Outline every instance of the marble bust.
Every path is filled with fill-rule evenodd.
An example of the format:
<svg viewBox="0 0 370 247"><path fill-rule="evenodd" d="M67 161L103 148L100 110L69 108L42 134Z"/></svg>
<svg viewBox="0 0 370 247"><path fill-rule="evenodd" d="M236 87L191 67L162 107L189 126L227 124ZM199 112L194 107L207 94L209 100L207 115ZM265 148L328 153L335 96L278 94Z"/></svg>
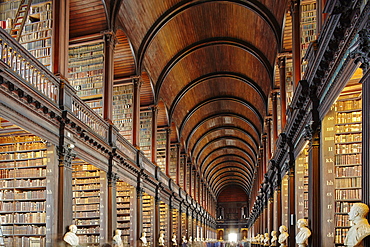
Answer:
<svg viewBox="0 0 370 247"><path fill-rule="evenodd" d="M141 246L148 246L148 244L146 238L146 234L147 233L143 232L141 237L140 238L141 242Z"/></svg>
<svg viewBox="0 0 370 247"><path fill-rule="evenodd" d="M362 242L364 238L370 235L370 226L368 221L366 217L369 212L369 208L366 204L362 203L354 203L350 210L351 211L347 214L349 215L349 220L353 222L353 226L350 228L348 232L345 240L344 243L345 246L354 247L363 247Z"/></svg>
<svg viewBox="0 0 370 247"><path fill-rule="evenodd" d="M299 231L296 236L296 243L297 243L299 247L306 247L308 244L308 239L311 235L311 231L307 228L308 224L306 220L304 219L299 219L297 222L297 224Z"/></svg>
<svg viewBox="0 0 370 247"><path fill-rule="evenodd" d="M269 246L277 246L277 232L276 231L272 231L271 234L271 245Z"/></svg>
<svg viewBox="0 0 370 247"><path fill-rule="evenodd" d="M187 243L186 236L183 236L182 239L182 246L187 246Z"/></svg>
<svg viewBox="0 0 370 247"><path fill-rule="evenodd" d="M287 246L289 234L287 232L288 229L287 228L285 225L281 225L279 228L280 234L278 239L279 245L280 243L280 247L285 247Z"/></svg>
<svg viewBox="0 0 370 247"><path fill-rule="evenodd" d="M69 232L67 232L64 236L63 240L68 244L73 247L79 246L79 239L77 235L76 234L77 230L77 226L75 225L70 225L69 228Z"/></svg>
<svg viewBox="0 0 370 247"><path fill-rule="evenodd" d="M263 245L266 246L270 246L269 242L270 238L269 237L269 233L265 233L264 236Z"/></svg>
<svg viewBox="0 0 370 247"><path fill-rule="evenodd" d="M172 244L173 246L177 246L176 234L173 234L172 238L171 242L172 240Z"/></svg>
<svg viewBox="0 0 370 247"><path fill-rule="evenodd" d="M114 243L114 247L123 247L123 243L121 237L122 231L117 229L115 232L115 235L113 237Z"/></svg>
<svg viewBox="0 0 370 247"><path fill-rule="evenodd" d="M162 247L163 245L164 247L164 234L162 233L160 233L160 236L158 240L158 245Z"/></svg>

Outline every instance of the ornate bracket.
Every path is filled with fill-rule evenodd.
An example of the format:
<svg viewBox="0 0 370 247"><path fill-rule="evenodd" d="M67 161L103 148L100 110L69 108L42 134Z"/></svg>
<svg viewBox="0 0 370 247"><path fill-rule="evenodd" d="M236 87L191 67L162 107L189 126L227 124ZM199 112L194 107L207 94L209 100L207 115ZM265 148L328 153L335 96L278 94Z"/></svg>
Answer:
<svg viewBox="0 0 370 247"><path fill-rule="evenodd" d="M76 157L76 153L73 150L75 146L73 144L69 144L67 145L63 145L62 148L60 148L58 149L59 163L60 166L64 166L70 168L72 168L72 160Z"/></svg>
<svg viewBox="0 0 370 247"><path fill-rule="evenodd" d="M361 63L360 68L364 69L363 70L364 75L365 74L369 68L370 64L370 30L369 32L370 27L370 23L368 20L365 28L364 28L358 32L359 38L358 36L358 41L351 47L348 49L352 52L350 52L350 57L354 59L356 64L360 62Z"/></svg>

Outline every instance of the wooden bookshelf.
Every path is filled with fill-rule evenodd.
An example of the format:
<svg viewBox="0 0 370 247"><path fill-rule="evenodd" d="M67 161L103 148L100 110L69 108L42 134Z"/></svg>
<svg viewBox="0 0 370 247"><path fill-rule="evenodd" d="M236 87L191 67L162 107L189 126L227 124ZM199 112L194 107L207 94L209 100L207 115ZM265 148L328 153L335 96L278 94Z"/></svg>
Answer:
<svg viewBox="0 0 370 247"><path fill-rule="evenodd" d="M170 157L169 172L169 176L172 180L176 182L177 164L177 147L175 146L171 146L170 149Z"/></svg>
<svg viewBox="0 0 370 247"><path fill-rule="evenodd" d="M130 142L132 142L132 118L133 110L132 106L133 102L133 84L128 84L126 85L122 85L113 87L113 122L119 130L120 134L124 137Z"/></svg>
<svg viewBox="0 0 370 247"><path fill-rule="evenodd" d="M104 41L96 41L87 43L73 45L69 47L68 73L69 73L68 79L71 84L77 91L77 95L82 99L96 112L102 116L103 105L102 101L103 87L104 59Z"/></svg>
<svg viewBox="0 0 370 247"><path fill-rule="evenodd" d="M296 160L295 178L296 190L296 211L297 219L308 219L308 145L306 145L303 149L299 155Z"/></svg>
<svg viewBox="0 0 370 247"><path fill-rule="evenodd" d="M286 74L286 79L285 77L286 83L286 105L289 106L292 100L294 91L293 86L294 85L293 80L293 63L292 58L286 58L286 64L285 62L286 70L285 68Z"/></svg>
<svg viewBox="0 0 370 247"><path fill-rule="evenodd" d="M343 246L344 240L351 224L348 218L348 213L353 203L361 201L362 183L362 166L361 162L362 146L362 99L361 91L354 91L350 93L345 88L335 104L335 136L334 140L335 144L335 195L335 243L339 246Z"/></svg>
<svg viewBox="0 0 370 247"><path fill-rule="evenodd" d="M180 164L179 179L179 183L180 187L184 189L185 191L185 188L183 188L184 182L184 176L185 160L185 156L181 155L180 158Z"/></svg>
<svg viewBox="0 0 370 247"><path fill-rule="evenodd" d="M116 190L117 190L116 194L117 212L117 229L120 229L122 232L122 239L124 246L129 246L130 242L131 235L133 227L133 221L131 205L132 205L135 198L133 194L135 188L127 183L122 181L118 181L116 185Z"/></svg>
<svg viewBox="0 0 370 247"><path fill-rule="evenodd" d="M33 1L27 17L26 23L23 29L19 42L36 58L46 67L50 70L51 66L52 25L53 27L52 1L48 0L36 0ZM11 24L14 20L20 1L13 1L0 2L0 22L5 29L10 33Z"/></svg>
<svg viewBox="0 0 370 247"><path fill-rule="evenodd" d="M187 230L186 220L187 216L186 213L181 213L181 237L179 236L178 238L181 244L182 239L181 241L181 239L183 236L187 236L187 232L186 228Z"/></svg>
<svg viewBox="0 0 370 247"><path fill-rule="evenodd" d="M168 236L169 232L168 230L169 230L168 226L169 220L169 208L167 204L163 202L160 202L160 220L159 225L160 229L160 233L164 233L165 234L165 238L167 239L171 236Z"/></svg>
<svg viewBox="0 0 370 247"><path fill-rule="evenodd" d="M303 59L310 44L312 42L317 39L316 38L316 27L317 23L316 18L316 0L302 0L301 3L301 49L300 47L301 53L301 59ZM303 75L305 71L307 66L307 65L306 61L302 61L301 70Z"/></svg>
<svg viewBox="0 0 370 247"><path fill-rule="evenodd" d="M282 225L284 225L288 227L289 219L289 214L288 210L289 208L289 204L288 197L289 199L288 192L288 182L289 176L287 175L285 175L282 180L281 189L281 196L282 196L281 200L282 206L281 204L282 212Z"/></svg>
<svg viewBox="0 0 370 247"><path fill-rule="evenodd" d="M146 238L149 244L149 245L153 244L154 238L153 239L154 219L154 198L146 193L144 193L142 197L142 221L143 227L142 225L143 232L147 233L146 234Z"/></svg>
<svg viewBox="0 0 370 247"><path fill-rule="evenodd" d="M100 214L102 190L101 180L103 176L103 171L99 170L95 166L78 159L74 159L72 167L73 169L72 178L73 200L73 217L74 223L78 228L77 234L80 240L80 244L84 244L86 246L100 246L100 228L101 219Z"/></svg>
<svg viewBox="0 0 370 247"><path fill-rule="evenodd" d="M172 232L171 236L167 236L172 239L172 236L175 235L177 236L177 242L180 239L178 235L179 217L180 217L179 214L179 210L175 208L173 208L172 211L172 216L171 214L172 220Z"/></svg>
<svg viewBox="0 0 370 247"><path fill-rule="evenodd" d="M11 133L4 130L0 129L0 223L5 246L29 246L32 244L37 244L37 246L46 246L47 228L51 227L48 223L46 215L48 202L47 191L51 191L49 187L50 183L47 160L47 145L41 138L21 130Z"/></svg>
<svg viewBox="0 0 370 247"><path fill-rule="evenodd" d="M157 135L157 166L160 167L161 171L166 174L166 131L164 130L158 130Z"/></svg>
<svg viewBox="0 0 370 247"><path fill-rule="evenodd" d="M151 148L152 128L152 112L150 111L142 111L144 112L140 112L140 149L145 155L149 160L151 157Z"/></svg>

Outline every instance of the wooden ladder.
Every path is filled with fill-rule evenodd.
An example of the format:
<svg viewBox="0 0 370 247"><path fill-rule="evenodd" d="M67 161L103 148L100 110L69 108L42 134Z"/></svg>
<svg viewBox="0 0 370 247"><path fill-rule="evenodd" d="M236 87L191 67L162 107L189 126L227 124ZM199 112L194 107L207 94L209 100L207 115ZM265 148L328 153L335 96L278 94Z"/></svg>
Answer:
<svg viewBox="0 0 370 247"><path fill-rule="evenodd" d="M11 36L19 42L23 28L26 22L31 5L32 1L33 0L21 0L20 4L17 11L16 15L13 21L12 27L10 33Z"/></svg>

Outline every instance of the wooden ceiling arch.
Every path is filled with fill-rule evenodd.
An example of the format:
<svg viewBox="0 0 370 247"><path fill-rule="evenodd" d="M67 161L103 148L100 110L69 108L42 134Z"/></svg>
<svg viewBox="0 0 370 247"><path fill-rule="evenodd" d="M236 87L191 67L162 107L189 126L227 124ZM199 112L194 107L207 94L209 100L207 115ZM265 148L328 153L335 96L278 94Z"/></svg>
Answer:
<svg viewBox="0 0 370 247"><path fill-rule="evenodd" d="M245 168L249 169L245 166L245 164L232 160L228 161L226 161L216 164L218 165L222 165L222 168L217 169L217 166L214 166L210 172L209 174L206 174L205 179L210 181L214 179L214 176L216 176L220 174L223 170L228 170L233 169L231 170L236 170L240 171L240 173L246 175L244 176L248 177L247 183L251 181L253 181L253 173L246 172L245 169Z"/></svg>
<svg viewBox="0 0 370 247"><path fill-rule="evenodd" d="M159 127L171 126L171 143L179 142L200 174L211 187L212 193L219 194L224 187L234 184L241 187L249 193L254 182L256 166L261 155L260 151L264 120L269 111L270 106L269 97L274 84L274 70L277 53L281 46L283 20L288 0L164 0L141 1L129 0L115 2L106 0L106 10L114 16L117 14L117 20L111 19L111 23L116 22L124 30L133 55L130 66L131 71L115 75L115 79L131 73L142 73L143 84L140 97L141 107L157 105L160 109L157 123Z"/></svg>
<svg viewBox="0 0 370 247"><path fill-rule="evenodd" d="M197 149L198 145L202 145L200 144L203 140L208 141L210 138L210 136L219 132L225 132L225 134L232 135L236 135L240 137L240 138L244 137L243 140L247 142L248 142L252 149L258 149L258 146L256 142L254 142L253 138L250 134L250 133L239 127L235 126L219 126L209 129L198 138L196 140L194 144L188 146L188 151L193 157L193 155Z"/></svg>
<svg viewBox="0 0 370 247"><path fill-rule="evenodd" d="M248 194L250 193L251 189L246 183L246 181L239 177L233 176L227 176L227 175L221 178L217 178L217 180L214 180L215 181L214 184L213 184L213 180L212 182L213 185L209 188L213 191L214 191L215 196L217 197L219 194L222 188L232 183L236 183L243 187L247 193Z"/></svg>
<svg viewBox="0 0 370 247"><path fill-rule="evenodd" d="M225 169L220 170L216 175L210 178L210 188L214 188L218 184L223 181L224 177L226 179L243 179L244 183L249 190L252 188L252 185L250 177L246 176L244 173L240 173L240 172L236 167L234 170L230 171L224 171ZM213 190L215 191L215 193L216 195L218 191Z"/></svg>
<svg viewBox="0 0 370 247"><path fill-rule="evenodd" d="M199 160L202 155L206 150L206 149L210 149L210 146L218 142L223 141L227 141L225 142L232 141L237 141L237 142L245 145L247 149L243 149L246 151L248 150L252 153L249 154L254 158L253 161L255 162L257 159L258 154L257 153L250 144L243 139L239 137L235 136L222 136L218 137L209 141L203 146L201 148L198 152L194 152L192 156L194 157L195 161L195 163L199 164Z"/></svg>
<svg viewBox="0 0 370 247"><path fill-rule="evenodd" d="M250 197L250 193L251 189L246 187L240 180L236 182L231 180L232 181L228 180L230 181L225 181L217 186L215 194L216 198L218 198L223 189L229 186L234 185L241 187L245 192L248 196L249 197Z"/></svg>
<svg viewBox="0 0 370 247"><path fill-rule="evenodd" d="M235 161L239 163L244 165L248 172L249 172L254 175L254 170L253 168L254 166L250 159L249 161L244 157L240 155L236 154L223 154L225 155L220 155L203 166L200 167L200 170L203 176L203 177L207 178L209 173L211 173L214 168L220 163L226 162L230 160Z"/></svg>
<svg viewBox="0 0 370 247"><path fill-rule="evenodd" d="M144 37L138 50L138 64L140 69L142 66L143 60L147 50L152 41L158 33L164 26L178 15L187 10L195 6L209 2L210 1L204 0L193 1L189 0L186 0L174 5L165 11L154 23L149 29ZM266 22L273 32L278 43L281 35L281 23L278 22L275 16L267 7L256 0L242 1L244 0L215 0L212 2L228 2L234 4L240 5L251 10L264 20Z"/></svg>

